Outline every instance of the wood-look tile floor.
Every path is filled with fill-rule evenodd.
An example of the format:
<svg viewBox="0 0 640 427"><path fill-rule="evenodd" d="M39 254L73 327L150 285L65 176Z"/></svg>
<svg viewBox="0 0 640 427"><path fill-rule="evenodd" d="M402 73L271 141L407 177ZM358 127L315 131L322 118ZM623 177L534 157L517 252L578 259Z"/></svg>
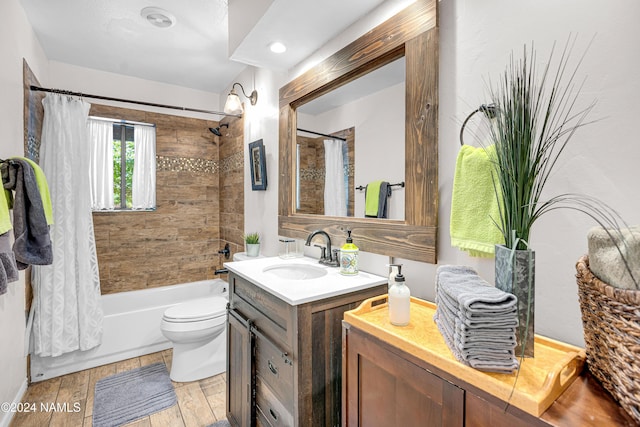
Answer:
<svg viewBox="0 0 640 427"><path fill-rule="evenodd" d="M37 410L33 412L20 412L15 415L9 427L91 427L95 383L101 378L132 369L160 362L164 362L170 371L172 353L170 349L164 351L130 359L31 384L28 388L22 402ZM129 427L203 427L226 418L225 407L225 373L199 381L180 383L173 382L178 404L172 407L125 425ZM42 408L46 409L57 404L57 410L39 410Z"/></svg>

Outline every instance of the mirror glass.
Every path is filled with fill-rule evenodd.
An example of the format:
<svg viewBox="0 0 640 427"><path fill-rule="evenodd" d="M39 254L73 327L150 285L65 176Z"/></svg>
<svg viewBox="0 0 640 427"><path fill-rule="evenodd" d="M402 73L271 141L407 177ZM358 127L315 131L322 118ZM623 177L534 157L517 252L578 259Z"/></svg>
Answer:
<svg viewBox="0 0 640 427"><path fill-rule="evenodd" d="M405 220L405 80L406 71L405 58L401 57L297 108L296 165L296 186L295 191L296 213L306 214L362 218L366 217ZM380 181L390 184L386 187L379 185Z"/></svg>

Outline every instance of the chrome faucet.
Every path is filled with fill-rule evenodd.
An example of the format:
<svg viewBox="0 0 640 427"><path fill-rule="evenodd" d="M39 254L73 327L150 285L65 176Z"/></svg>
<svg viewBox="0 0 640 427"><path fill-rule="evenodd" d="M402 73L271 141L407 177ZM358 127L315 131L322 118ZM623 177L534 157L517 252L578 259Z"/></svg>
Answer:
<svg viewBox="0 0 640 427"><path fill-rule="evenodd" d="M321 235L324 236L326 244L326 248L322 246L318 245L313 245L321 249L321 255L319 263L326 265L339 266L338 251L337 249L332 251L331 240L329 234L322 230L315 230L308 236L305 245L310 247L312 239L317 235Z"/></svg>

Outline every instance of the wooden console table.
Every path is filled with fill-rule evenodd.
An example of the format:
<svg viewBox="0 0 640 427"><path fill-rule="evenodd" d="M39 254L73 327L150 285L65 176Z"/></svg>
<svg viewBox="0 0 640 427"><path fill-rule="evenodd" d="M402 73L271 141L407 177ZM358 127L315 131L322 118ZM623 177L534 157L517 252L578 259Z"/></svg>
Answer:
<svg viewBox="0 0 640 427"><path fill-rule="evenodd" d="M414 335L406 330L397 334L383 322L386 302L377 296L373 305L367 299L360 308L345 313L343 324L343 366L342 375L343 395L342 426L365 425L369 427L394 425L439 426L515 427L524 426L632 426L637 425L587 371L572 373L571 381L564 381L566 390L556 390L555 401L550 401L538 409L521 403L522 398L517 402L523 409L505 403L506 398L499 398L503 392L495 389L495 379L488 373L486 382L474 372L467 372L464 365L452 367L447 361L440 360L441 345L434 334L424 341L423 328L429 328L426 320L413 317L414 329L423 337L419 345L409 342ZM363 314L368 310L380 310L375 316ZM424 346L439 348L435 356Z"/></svg>

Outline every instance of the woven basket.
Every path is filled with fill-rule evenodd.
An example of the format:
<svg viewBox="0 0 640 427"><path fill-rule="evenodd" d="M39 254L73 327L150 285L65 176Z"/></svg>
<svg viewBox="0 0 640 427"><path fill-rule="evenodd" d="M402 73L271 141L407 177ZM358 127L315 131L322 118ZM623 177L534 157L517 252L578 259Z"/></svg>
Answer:
<svg viewBox="0 0 640 427"><path fill-rule="evenodd" d="M588 367L592 374L601 382L604 387L634 419L640 423L640 291L615 288L603 282L593 275L589 268L588 256L584 255L576 264L580 304L582 316Z"/></svg>

